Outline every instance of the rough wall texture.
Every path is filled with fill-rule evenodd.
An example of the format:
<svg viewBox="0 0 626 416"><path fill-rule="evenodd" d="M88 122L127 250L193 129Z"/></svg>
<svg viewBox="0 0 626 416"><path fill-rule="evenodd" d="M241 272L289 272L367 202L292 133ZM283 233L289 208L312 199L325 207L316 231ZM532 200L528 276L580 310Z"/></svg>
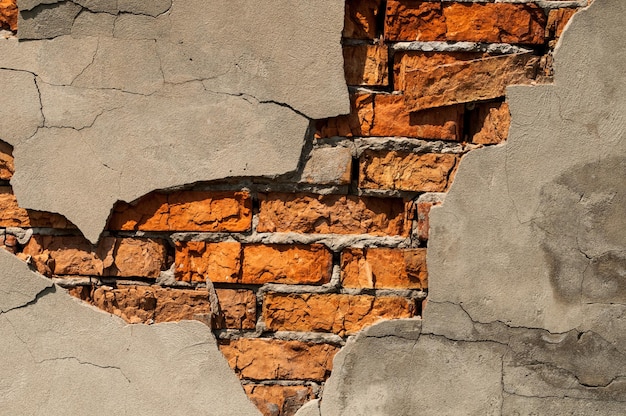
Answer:
<svg viewBox="0 0 626 416"><path fill-rule="evenodd" d="M623 178L621 96L623 57L619 29L624 9L616 0L595 0L596 16L589 33L568 33L560 53L555 86L516 87L504 101L505 87L511 83L552 83L552 50L571 16L588 1L443 2L408 0L348 1L344 4L255 5L253 14L225 4L205 21L223 28L204 48L193 44L206 36L194 3L109 4L104 2L21 3L18 36L51 40L15 41L8 32L0 62L3 89L21 107L32 103L33 112L3 106L0 121L8 145L0 147L0 218L5 248L82 299L131 323L142 324L197 319L211 327L224 356L263 415L292 415L309 399L324 397L303 407L299 414L595 414L623 414L623 300L619 297L623 264L623 191L617 188ZM345 79L350 87L351 114L327 119L309 120L342 112L343 78L336 73L342 17ZM129 170L111 185L94 153ZM1 2L3 28L15 30L16 6ZM444 197L459 170L445 208L437 208L429 241L429 213ZM277 59L297 74L286 77L262 64ZM259 22L278 18L268 34L248 33ZM33 138L16 143L10 135L30 127ZM151 70L150 50L157 55L162 73L150 78ZM60 172L79 193L59 192ZM74 85L72 68L86 69L78 78L99 86ZM116 204L101 235L104 221L122 189L133 191ZM54 160L69 154L79 166L75 169ZM74 140L96 146L86 158ZM184 184L180 188L157 191L131 201L152 189ZM58 208L30 205L31 197ZM196 130L208 117L218 125ZM235 68L215 79L222 65ZM397 318L413 319L375 325L378 321ZM429 289L425 321L419 319ZM65 212L69 218L31 208ZM133 45L137 48L120 51L116 44ZM261 79L260 88L247 82Z"/></svg>

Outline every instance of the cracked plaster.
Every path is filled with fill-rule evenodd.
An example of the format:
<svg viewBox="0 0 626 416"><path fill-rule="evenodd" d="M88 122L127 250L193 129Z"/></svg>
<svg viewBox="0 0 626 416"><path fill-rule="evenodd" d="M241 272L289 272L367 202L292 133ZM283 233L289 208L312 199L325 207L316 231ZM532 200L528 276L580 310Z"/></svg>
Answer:
<svg viewBox="0 0 626 416"><path fill-rule="evenodd" d="M282 1L256 4L241 0L211 4L198 0L145 2L132 0L35 1L20 0L19 36L23 39L0 39L0 84L14 105L0 107L0 138L14 146L16 173L11 182L21 207L59 213L74 223L91 242L96 242L116 201L132 201L152 190L229 177L248 176L276 176L297 170L310 120L349 113L348 93L343 74L343 58L340 44L344 2L339 0L322 0L315 2Z"/></svg>
<svg viewBox="0 0 626 416"><path fill-rule="evenodd" d="M32 272L27 265L9 253L0 249L0 349L3 353L0 375L0 413L8 415L75 415L96 414L119 415L154 415L159 414L184 415L259 415L258 411L246 397L239 381L218 349L215 339L208 327L196 321L150 325L127 325L119 318L82 303L51 283L49 279Z"/></svg>
<svg viewBox="0 0 626 416"><path fill-rule="evenodd" d="M507 143L473 151L464 157L444 203L431 211L428 254L429 296L422 319L380 323L351 338L335 358L333 370L320 401L303 408L297 416L372 415L620 415L626 414L626 302L624 297L626 234L626 45L622 24L626 15L626 4L621 0L598 0L574 16L555 51L555 79L553 85L509 87L506 94L513 118Z"/></svg>

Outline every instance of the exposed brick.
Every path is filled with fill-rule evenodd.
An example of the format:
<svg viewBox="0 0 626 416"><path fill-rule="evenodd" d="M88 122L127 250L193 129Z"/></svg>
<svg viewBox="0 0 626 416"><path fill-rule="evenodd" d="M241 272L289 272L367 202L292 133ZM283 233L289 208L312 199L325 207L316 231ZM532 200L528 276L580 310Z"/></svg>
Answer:
<svg viewBox="0 0 626 416"><path fill-rule="evenodd" d="M349 147L335 146L330 147L319 147L312 150L306 162L301 175L300 181L311 184L340 185L345 185L350 184L351 179L352 161L352 151Z"/></svg>
<svg viewBox="0 0 626 416"><path fill-rule="evenodd" d="M23 249L24 255L31 256L33 264L40 273L48 275L72 275L91 276L158 277L161 270L165 268L166 260L164 242L160 240L137 238L131 238L117 239L109 237L101 239L97 246L93 246L85 238L77 236L48 236L34 235Z"/></svg>
<svg viewBox="0 0 626 416"><path fill-rule="evenodd" d="M293 416L302 405L316 397L315 392L312 386L300 385L293 385L289 386L277 385L247 384L243 388L250 399L264 416Z"/></svg>
<svg viewBox="0 0 626 416"><path fill-rule="evenodd" d="M342 274L342 286L351 288L400 289L427 289L428 279L426 264L426 249L419 248L415 249L369 248L348 248L342 252L341 264Z"/></svg>
<svg viewBox="0 0 626 416"><path fill-rule="evenodd" d="M63 217L57 214L38 211L26 210L20 207L17 202L16 198L13 193L10 186L0 187L0 227L48 227L64 229L76 227Z"/></svg>
<svg viewBox="0 0 626 416"><path fill-rule="evenodd" d="M211 314L211 310L208 292L204 290L179 289L165 288L158 286L138 286L132 285L115 288L103 286L97 288L87 287L74 288L69 291L72 295L94 305L103 310L120 317L130 323L148 323L171 322L183 320L192 320L200 316ZM246 290L217 289L216 292L219 300L222 324L218 328L243 329L254 329L256 322L256 298L253 292Z"/></svg>
<svg viewBox="0 0 626 416"><path fill-rule="evenodd" d="M351 97L352 108L350 116L341 116L318 121L316 125L317 129L316 138L339 136L350 137L350 136L381 137L399 136L443 140L460 140L463 116L463 106L451 106L414 112L410 112L405 103L404 95L380 93L382 94L356 94Z"/></svg>
<svg viewBox="0 0 626 416"><path fill-rule="evenodd" d="M220 242L216 243L196 242L176 242L175 245L176 250L175 255L175 275L177 280L188 282L204 282L208 277L212 282L231 283L237 283L239 280L241 265L241 245L237 242Z"/></svg>
<svg viewBox="0 0 626 416"><path fill-rule="evenodd" d="M12 178L14 171L14 159L12 155L12 147L8 144L4 142L0 141L0 180L9 180ZM0 7L0 14L1 12L1 6ZM0 0L0 5L2 1Z"/></svg>
<svg viewBox="0 0 626 416"><path fill-rule="evenodd" d="M459 41L513 43L520 44L542 44L544 40L544 32L546 24L546 17L542 9L535 4L486 3L438 2L411 0L388 0L385 21L385 39L393 41Z"/></svg>
<svg viewBox="0 0 626 416"><path fill-rule="evenodd" d="M491 57L439 66L434 68L418 69L406 72L405 81L407 88L405 95L405 104L409 110L414 111L453 104L490 99L504 96L506 86L513 84L528 84L536 77L539 63L539 58L529 53Z"/></svg>
<svg viewBox="0 0 626 416"><path fill-rule="evenodd" d="M430 211L432 207L440 204L440 202L419 202L417 205L418 218L417 221L417 236L419 240L424 241L428 240L429 236L429 217Z"/></svg>
<svg viewBox="0 0 626 416"><path fill-rule="evenodd" d="M8 234L3 234L1 235L0 236L0 248L1 248L11 253L16 254L18 247L18 242L16 237L12 235ZM17 256L20 257L21 259L21 256Z"/></svg>
<svg viewBox="0 0 626 416"><path fill-rule="evenodd" d="M287 341L272 339L259 339L239 338L241 339L220 342L220 348L232 369L242 378L256 380L271 379L294 380L315 380L320 381L324 380L329 376L332 369L332 360L339 348L333 345L308 343L297 341Z"/></svg>
<svg viewBox="0 0 626 416"><path fill-rule="evenodd" d="M577 8L559 8L550 10L548 17L545 34L546 38L557 40L561 36L564 29L567 24L571 18L578 10Z"/></svg>
<svg viewBox="0 0 626 416"><path fill-rule="evenodd" d="M394 198L377 198L335 195L291 194L270 193L259 195L260 203L259 223L256 229L260 232L335 233L340 234L368 234L380 236L391 235L409 236L411 224L406 218L406 204L402 199Z"/></svg>
<svg viewBox="0 0 626 416"><path fill-rule="evenodd" d="M348 85L381 86L386 86L389 84L388 71L388 50L386 45L379 44L373 45L362 44L364 45L347 45L343 47L344 65L346 81Z"/></svg>
<svg viewBox="0 0 626 416"><path fill-rule="evenodd" d="M504 103L479 103L470 115L470 138L473 143L480 144L495 144L503 142L507 139L511 120L508 104Z"/></svg>
<svg viewBox="0 0 626 416"><path fill-rule="evenodd" d="M296 331L329 332L335 333L341 336L354 333L381 320L408 318L415 315L415 305L412 300L400 297L386 296L377 297L366 295L329 294L290 294L268 293L264 296L263 311L263 318L267 328L274 331Z"/></svg>
<svg viewBox="0 0 626 416"><path fill-rule="evenodd" d="M432 192L444 192L451 183L449 179L458 162L458 156L451 154L440 154L432 153L420 154L390 151L364 151L360 158L359 181L359 187L366 189L393 189L409 191Z"/></svg>
<svg viewBox="0 0 626 416"><path fill-rule="evenodd" d="M421 70L426 71L443 65L447 65L465 61L475 60L489 55L477 52L434 52L412 51L399 51L394 54L394 90L399 91L403 91L407 89L405 81L405 73L417 70Z"/></svg>
<svg viewBox="0 0 626 416"><path fill-rule="evenodd" d="M250 230L252 216L250 195L246 192L217 192L181 191L170 194L152 193L141 199L134 205L123 203L117 205L109 223L109 230L174 231L236 232Z"/></svg>
<svg viewBox="0 0 626 416"><path fill-rule="evenodd" d="M332 267L332 253L324 246L317 243L309 246L301 245L267 245L259 244L244 246L243 267L241 283L248 284L280 283L287 284L322 284L330 282Z"/></svg>
<svg viewBox="0 0 626 416"><path fill-rule="evenodd" d="M377 18L381 10L381 0L347 0L345 8L345 16L343 36L347 38L358 39L374 39L377 35Z"/></svg>
<svg viewBox="0 0 626 416"><path fill-rule="evenodd" d="M6 30L17 31L18 15L18 11L16 3L16 0L0 0L0 29Z"/></svg>

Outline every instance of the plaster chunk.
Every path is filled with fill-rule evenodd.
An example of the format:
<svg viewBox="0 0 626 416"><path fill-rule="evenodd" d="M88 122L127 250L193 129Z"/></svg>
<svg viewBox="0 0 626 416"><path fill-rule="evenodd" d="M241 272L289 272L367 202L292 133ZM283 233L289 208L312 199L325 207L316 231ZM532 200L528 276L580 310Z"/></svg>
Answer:
<svg viewBox="0 0 626 416"><path fill-rule="evenodd" d="M0 80L3 90L29 91L18 114L25 122L0 124L0 137L14 146L18 173L11 181L21 207L60 213L74 223L93 243L98 239L113 205L118 199L130 202L151 191L201 181L240 176L276 176L297 170L310 119L330 117L350 111L340 43L344 2L336 0L296 3L286 0L278 4L254 4L241 0L208 6L204 1L118 2L87 0L49 4L26 2L19 33L34 39L51 37L55 39L24 42L1 40L2 68L29 71L17 85L5 74ZM48 10L79 7L74 16L60 18L62 24L48 20ZM34 100L37 90L24 85L34 81L41 85L41 104ZM63 33L47 33L47 26L63 27Z"/></svg>
<svg viewBox="0 0 626 416"><path fill-rule="evenodd" d="M176 415L200 414L211 415L260 415L246 396L238 380L219 351L210 329L201 323L192 321L152 325L126 325L118 318L81 303L40 276L35 275L26 265L9 253L0 249L0 305L3 311L29 297L31 304L0 314L0 348L4 352L3 370L0 374L0 408L7 414L43 414L58 415L108 414L116 415L128 412L139 415L171 414ZM12 288L24 288L17 294L3 290L5 285ZM36 294L44 287L48 291L37 299ZM85 394L85 386L99 386Z"/></svg>

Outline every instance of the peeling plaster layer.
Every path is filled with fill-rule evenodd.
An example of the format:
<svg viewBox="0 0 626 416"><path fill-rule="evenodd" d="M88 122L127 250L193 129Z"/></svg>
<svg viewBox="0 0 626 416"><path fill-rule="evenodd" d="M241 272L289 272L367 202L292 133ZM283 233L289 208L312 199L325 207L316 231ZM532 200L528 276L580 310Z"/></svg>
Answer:
<svg viewBox="0 0 626 416"><path fill-rule="evenodd" d="M626 73L626 41L621 23L626 17L626 4L621 0L597 0L588 8L574 15L555 53L555 85L510 87L507 98L513 117L508 143L470 152L461 163L453 185L443 204L431 210L428 254L429 296L422 321L410 320L381 323L353 337L335 357L333 372L325 387L318 414L314 402L297 416L376 415L619 415L626 414Z"/></svg>
<svg viewBox="0 0 626 416"><path fill-rule="evenodd" d="M115 201L131 201L155 189L220 178L242 176L277 176L297 169L310 119L329 117L349 112L349 101L343 73L343 59L340 42L343 20L344 1L297 2L293 0L256 4L243 0L211 4L198 0L166 2L106 1L89 0L74 2L20 1L20 36L32 39L26 42L13 39L0 40L0 85L16 99L15 106L0 109L0 138L15 146L16 174L11 182L21 207L64 214L94 243L98 238Z"/></svg>
<svg viewBox="0 0 626 416"><path fill-rule="evenodd" d="M120 319L82 303L28 269L27 265L5 251L0 249L0 349L3 353L0 377L0 407L2 414L37 415L83 415L87 414L134 415L259 415L258 411L246 397L238 380L219 351L209 328L197 321L151 325L127 325Z"/></svg>

